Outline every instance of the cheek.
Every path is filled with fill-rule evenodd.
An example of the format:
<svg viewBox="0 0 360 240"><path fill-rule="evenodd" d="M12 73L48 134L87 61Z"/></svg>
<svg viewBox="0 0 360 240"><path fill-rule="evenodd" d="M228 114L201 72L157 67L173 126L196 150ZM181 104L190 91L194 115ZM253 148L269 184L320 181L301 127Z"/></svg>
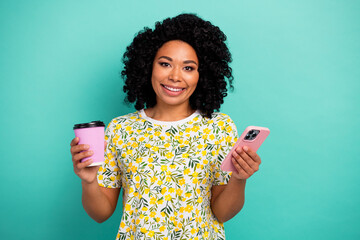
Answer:
<svg viewBox="0 0 360 240"><path fill-rule="evenodd" d="M154 83L162 81L166 76L166 72L161 69L160 69L156 67L154 67L152 72L152 76L151 79L152 83Z"/></svg>
<svg viewBox="0 0 360 240"><path fill-rule="evenodd" d="M160 72L156 71L156 68L154 68L151 76L151 82L153 89L156 85L156 83L158 83L160 78L159 73Z"/></svg>
<svg viewBox="0 0 360 240"><path fill-rule="evenodd" d="M160 91L158 90L159 88L158 80L157 82L156 80L153 76L151 79L151 84L152 88L155 93L157 93Z"/></svg>
<svg viewBox="0 0 360 240"><path fill-rule="evenodd" d="M196 88L196 87L198 83L199 78L199 74L195 74L197 75L191 77L188 82L191 87Z"/></svg>

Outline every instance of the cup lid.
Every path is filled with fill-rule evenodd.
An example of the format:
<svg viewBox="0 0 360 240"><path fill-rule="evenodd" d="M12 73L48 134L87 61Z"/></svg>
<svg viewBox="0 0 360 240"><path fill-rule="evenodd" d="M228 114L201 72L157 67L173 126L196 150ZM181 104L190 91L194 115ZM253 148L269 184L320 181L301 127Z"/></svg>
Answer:
<svg viewBox="0 0 360 240"><path fill-rule="evenodd" d="M105 124L101 121L91 121L93 122L85 123L75 124L73 128L74 129L86 128L99 127L105 127Z"/></svg>

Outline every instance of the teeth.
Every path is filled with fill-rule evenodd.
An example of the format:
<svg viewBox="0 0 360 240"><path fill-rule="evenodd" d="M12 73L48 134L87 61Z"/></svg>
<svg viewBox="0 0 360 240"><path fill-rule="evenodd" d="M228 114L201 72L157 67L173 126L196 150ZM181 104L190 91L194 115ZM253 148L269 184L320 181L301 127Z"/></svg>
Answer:
<svg viewBox="0 0 360 240"><path fill-rule="evenodd" d="M175 92L179 92L183 90L182 88L173 88L163 85L165 88L171 91Z"/></svg>

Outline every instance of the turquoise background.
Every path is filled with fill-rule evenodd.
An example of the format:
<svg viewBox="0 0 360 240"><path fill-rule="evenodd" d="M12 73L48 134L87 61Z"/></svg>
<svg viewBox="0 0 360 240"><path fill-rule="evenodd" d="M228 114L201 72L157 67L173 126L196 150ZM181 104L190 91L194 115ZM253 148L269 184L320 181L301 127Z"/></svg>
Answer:
<svg viewBox="0 0 360 240"><path fill-rule="evenodd" d="M260 170L247 182L245 207L237 216L225 224L228 239L360 239L359 144L360 96L360 1L324 0L269 1L265 0L231 1L227 0L137 1L108 0L104 1L39 1L0 1L0 85L1 168L0 233L1 239L115 239L121 215L121 203L111 218L103 224L98 224L88 217L81 205L81 183L73 172L69 144L74 135L72 129L74 123L101 120L107 123L115 117L135 110L123 103L122 81L118 74L122 68L121 59L123 52L136 33L145 26L153 27L154 22L184 12L193 12L217 25L226 33L233 58L232 66L235 78L235 90L226 99L221 111L230 115L241 133L249 124L270 127L271 134L259 151L263 163Z"/></svg>

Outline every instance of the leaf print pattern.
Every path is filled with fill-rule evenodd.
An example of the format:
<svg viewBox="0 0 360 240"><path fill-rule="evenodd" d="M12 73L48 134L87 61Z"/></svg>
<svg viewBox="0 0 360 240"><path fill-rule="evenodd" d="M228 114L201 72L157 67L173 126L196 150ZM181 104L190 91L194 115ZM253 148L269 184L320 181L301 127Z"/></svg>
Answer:
<svg viewBox="0 0 360 240"><path fill-rule="evenodd" d="M105 135L107 143L105 154L105 161L98 173L98 181L100 186L110 188L123 188L123 214L116 239L191 239L195 240L206 239L225 239L223 224L218 222L210 207L211 189L212 185L220 185L227 184L231 174L220 170L221 163L237 139L237 133L235 124L227 115L220 113L214 113L211 119L201 116L197 111L185 121L181 121L161 124L157 121L148 118L143 110L113 119L108 125Z"/></svg>

